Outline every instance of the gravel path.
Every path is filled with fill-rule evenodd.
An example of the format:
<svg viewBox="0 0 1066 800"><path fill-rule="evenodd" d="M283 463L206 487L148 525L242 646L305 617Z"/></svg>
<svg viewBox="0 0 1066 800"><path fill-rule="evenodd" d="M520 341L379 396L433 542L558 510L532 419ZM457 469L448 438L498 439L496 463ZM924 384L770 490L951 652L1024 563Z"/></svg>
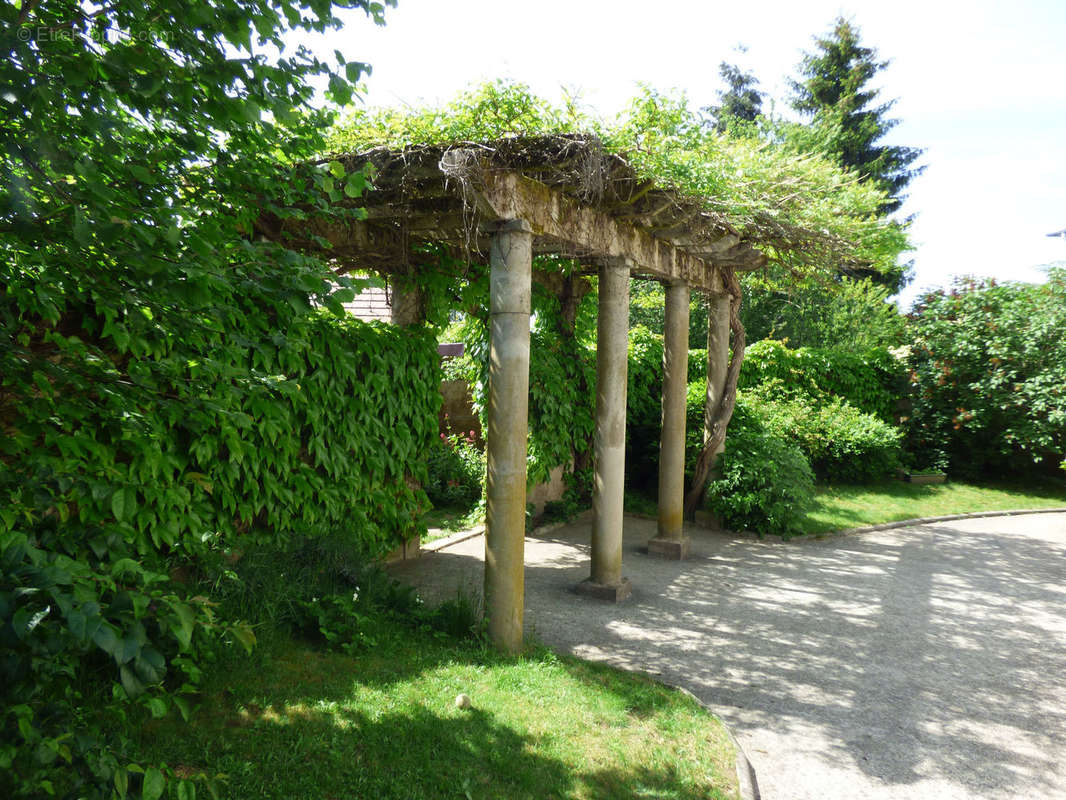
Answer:
<svg viewBox="0 0 1066 800"><path fill-rule="evenodd" d="M618 606L577 596L571 588L588 574L588 522L577 523L526 541L526 631L558 650L652 674L688 689L711 706L736 734L755 768L763 798L770 800L867 800L1007 798L1066 799L1066 513L1030 516L960 520L886 531L786 542L758 540L692 529L692 556L683 563L663 561L640 552L655 527L654 521L626 518L624 572L634 583L633 597ZM484 540L479 536L398 567L397 576L419 585L426 599L454 597L457 587L480 592Z"/></svg>

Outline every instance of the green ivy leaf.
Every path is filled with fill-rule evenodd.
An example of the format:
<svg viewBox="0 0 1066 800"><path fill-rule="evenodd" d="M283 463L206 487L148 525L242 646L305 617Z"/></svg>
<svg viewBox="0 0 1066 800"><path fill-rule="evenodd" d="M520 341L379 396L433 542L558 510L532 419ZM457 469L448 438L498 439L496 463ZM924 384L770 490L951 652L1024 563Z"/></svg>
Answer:
<svg viewBox="0 0 1066 800"><path fill-rule="evenodd" d="M120 682L128 697L132 699L141 695L145 690L144 685L127 666L123 665L120 668Z"/></svg>
<svg viewBox="0 0 1066 800"><path fill-rule="evenodd" d="M142 791L142 796L143 800L158 800L162 795L165 789L166 783L166 779L160 770L154 767L148 767L145 772Z"/></svg>
<svg viewBox="0 0 1066 800"><path fill-rule="evenodd" d="M344 194L350 198L358 198L365 192L366 186L366 178L362 172L351 172L348 176L344 185Z"/></svg>
<svg viewBox="0 0 1066 800"><path fill-rule="evenodd" d="M111 501L111 510L117 520L123 522L132 518L136 510L137 502L136 491L131 487L122 487L114 492Z"/></svg>
<svg viewBox="0 0 1066 800"><path fill-rule="evenodd" d="M108 624L102 624L91 637L98 647L108 654L114 656L119 646L120 641L113 628Z"/></svg>
<svg viewBox="0 0 1066 800"><path fill-rule="evenodd" d="M113 777L114 786L119 798L123 798L127 797L128 792L129 774L127 770L122 767L118 767L115 771Z"/></svg>
<svg viewBox="0 0 1066 800"><path fill-rule="evenodd" d="M179 601L168 601L178 624L175 628L172 625L172 630L175 636L178 640L182 650L186 650L190 645L195 623L193 610L187 605Z"/></svg>
<svg viewBox="0 0 1066 800"><path fill-rule="evenodd" d="M350 62L345 64L345 75L350 82L355 83L362 79L365 74L369 74L371 70L368 64L356 62Z"/></svg>
<svg viewBox="0 0 1066 800"><path fill-rule="evenodd" d="M171 699L178 709L184 721L189 722L191 711L189 702L185 697L176 696Z"/></svg>
<svg viewBox="0 0 1066 800"><path fill-rule="evenodd" d="M167 704L162 698L156 697L152 697L145 702L153 718L159 719L165 717L167 712Z"/></svg>

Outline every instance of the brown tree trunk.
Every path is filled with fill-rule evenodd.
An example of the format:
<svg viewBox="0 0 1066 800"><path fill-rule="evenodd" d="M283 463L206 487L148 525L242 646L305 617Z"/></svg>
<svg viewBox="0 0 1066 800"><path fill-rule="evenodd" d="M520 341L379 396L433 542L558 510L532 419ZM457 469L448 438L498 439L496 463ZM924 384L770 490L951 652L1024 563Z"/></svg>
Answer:
<svg viewBox="0 0 1066 800"><path fill-rule="evenodd" d="M739 373L743 361L746 345L746 335L739 316L742 299L742 292L735 271L729 268L724 277L727 291L730 295L730 329L732 336L732 352L727 371L724 389L717 407L712 413L708 436L699 455L684 506L685 516L690 517L703 502L709 478L714 467L716 451L725 440L727 428L735 408ZM712 388L708 385L708 394Z"/></svg>

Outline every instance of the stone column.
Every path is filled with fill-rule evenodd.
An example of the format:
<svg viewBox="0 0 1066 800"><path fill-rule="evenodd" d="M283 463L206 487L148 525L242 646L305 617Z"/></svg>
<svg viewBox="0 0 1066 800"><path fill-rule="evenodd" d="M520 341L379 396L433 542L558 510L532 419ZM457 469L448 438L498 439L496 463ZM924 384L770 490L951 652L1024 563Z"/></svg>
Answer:
<svg viewBox="0 0 1066 800"><path fill-rule="evenodd" d="M662 401L662 425L659 472L658 517L657 536L648 542L649 554L682 560L688 553L688 539L683 536L687 369L688 361L689 306L690 291L686 282L678 281L666 285Z"/></svg>
<svg viewBox="0 0 1066 800"><path fill-rule="evenodd" d="M624 259L609 259L600 264L598 291L597 382L596 425L594 448L593 523L591 542L591 577L578 585L578 592L617 602L629 596L632 586L622 575L623 494L624 486L629 290L629 263Z"/></svg>
<svg viewBox="0 0 1066 800"><path fill-rule="evenodd" d="M422 292L415 284L403 277L392 280L391 295L390 320L392 324L404 327L419 325L424 322L424 314Z"/></svg>
<svg viewBox="0 0 1066 800"><path fill-rule="evenodd" d="M400 327L415 327L423 325L425 321L421 290L410 276L394 276L389 279L390 287L390 323ZM388 561L409 560L421 557L421 535L417 532L404 540L400 546L386 557ZM418 490L422 486L409 471L405 476L405 483L409 489Z"/></svg>
<svg viewBox="0 0 1066 800"><path fill-rule="evenodd" d="M523 219L501 222L493 237L490 254L490 337L489 396L487 414L487 489L485 578L485 605L489 636L498 649L514 653L521 649L523 639L525 506L526 502L527 431L532 248L531 228Z"/></svg>
<svg viewBox="0 0 1066 800"><path fill-rule="evenodd" d="M708 402L705 410L704 433L705 441L710 435L710 428L712 417L720 402L724 391L729 358L730 328L729 320L730 298L728 294L707 295L708 309L707 363L708 390ZM724 443L716 451L715 456L724 449Z"/></svg>

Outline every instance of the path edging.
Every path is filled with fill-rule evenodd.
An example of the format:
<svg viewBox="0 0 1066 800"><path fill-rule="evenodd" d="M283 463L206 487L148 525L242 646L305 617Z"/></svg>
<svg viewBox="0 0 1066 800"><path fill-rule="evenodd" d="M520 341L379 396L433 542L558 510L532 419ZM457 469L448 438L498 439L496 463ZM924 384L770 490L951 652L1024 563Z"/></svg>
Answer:
<svg viewBox="0 0 1066 800"><path fill-rule="evenodd" d="M483 523L472 528L452 534L422 545L421 551L435 552L483 534L487 531L484 523ZM545 535L579 521L583 521L590 514L592 510L585 510L568 519L549 523L535 527L532 531L526 532L526 538Z"/></svg>
<svg viewBox="0 0 1066 800"><path fill-rule="evenodd" d="M690 698L715 718L722 726L729 736L736 750L735 770L737 774L739 790L742 800L761 800L761 796L754 767L732 729L721 719L711 706L702 700L691 691L685 687L663 680L657 676L649 676L658 682Z"/></svg>
<svg viewBox="0 0 1066 800"><path fill-rule="evenodd" d="M875 525L832 531L821 534L807 534L806 537L814 538L828 536L849 535L880 531L933 523L958 520L994 517L1005 517L1049 513L1066 513L1066 507L1035 509L1017 509L994 511L973 512L929 517L922 517Z"/></svg>
<svg viewBox="0 0 1066 800"><path fill-rule="evenodd" d="M424 552L435 552L445 548L482 534L486 531L483 523L470 529L458 532L422 545L421 550Z"/></svg>

